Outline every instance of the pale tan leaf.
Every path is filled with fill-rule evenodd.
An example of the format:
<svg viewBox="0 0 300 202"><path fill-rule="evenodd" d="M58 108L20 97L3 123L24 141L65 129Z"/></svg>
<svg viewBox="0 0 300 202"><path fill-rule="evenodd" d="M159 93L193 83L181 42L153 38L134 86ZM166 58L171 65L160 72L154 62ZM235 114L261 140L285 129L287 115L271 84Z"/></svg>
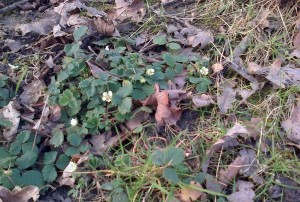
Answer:
<svg viewBox="0 0 300 202"><path fill-rule="evenodd" d="M113 21L103 19L100 17L98 17L93 20L93 22L95 27L98 32L105 36L113 36L113 35L115 32L115 27L112 22Z"/></svg>
<svg viewBox="0 0 300 202"><path fill-rule="evenodd" d="M227 196L228 201L231 202L253 202L255 197L255 192L251 189L254 185L250 182L239 180L237 183L237 187L238 191L234 193L230 194L232 195Z"/></svg>
<svg viewBox="0 0 300 202"><path fill-rule="evenodd" d="M20 118L20 112L16 109L14 104L13 101L10 101L9 104L1 109L0 113L1 115L1 112L3 117L11 122L12 122L13 126L10 128L5 128L3 131L3 135L6 140L11 140L12 138L17 132L19 126Z"/></svg>
<svg viewBox="0 0 300 202"><path fill-rule="evenodd" d="M216 63L212 65L212 69L214 74L220 72L222 70L223 70L224 67L223 66L221 63Z"/></svg>
<svg viewBox="0 0 300 202"><path fill-rule="evenodd" d="M284 130L286 133L288 138L292 141L300 145L300 103L298 103L296 107L293 110L290 117L287 119L281 122L281 125Z"/></svg>
<svg viewBox="0 0 300 202"><path fill-rule="evenodd" d="M35 201L39 198L39 188L35 186L27 186L21 189L20 187L16 187L11 191L8 189L2 186L0 186L0 199L4 202L28 202L31 198L34 202Z"/></svg>
<svg viewBox="0 0 300 202"><path fill-rule="evenodd" d="M236 100L236 92L231 86L227 85L220 96L218 96L217 101L217 103L219 107L221 113L225 113L230 109L232 105Z"/></svg>
<svg viewBox="0 0 300 202"><path fill-rule="evenodd" d="M196 95L192 97L192 100L193 104L197 107L201 107L199 108L207 106L213 103L214 103L210 95L204 94L200 94L202 95Z"/></svg>
<svg viewBox="0 0 300 202"><path fill-rule="evenodd" d="M191 186L184 186L181 190L180 195L179 195L181 200L184 202L190 202L198 200L201 196L206 195L203 192L192 188L191 185L192 186L203 189L202 188L201 184L196 182L192 181L190 183Z"/></svg>

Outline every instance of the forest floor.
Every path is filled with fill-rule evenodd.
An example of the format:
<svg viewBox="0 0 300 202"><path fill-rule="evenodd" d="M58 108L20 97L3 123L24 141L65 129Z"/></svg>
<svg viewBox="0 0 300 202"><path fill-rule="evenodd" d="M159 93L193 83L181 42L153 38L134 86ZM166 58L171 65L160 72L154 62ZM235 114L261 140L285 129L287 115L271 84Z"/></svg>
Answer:
<svg viewBox="0 0 300 202"><path fill-rule="evenodd" d="M0 199L4 202L25 201L112 201L116 202L135 201L184 201L228 201L232 202L275 201L295 202L300 200L300 2L296 0L210 0L206 1L180 0L102 0L32 0L10 1L0 1Z"/></svg>

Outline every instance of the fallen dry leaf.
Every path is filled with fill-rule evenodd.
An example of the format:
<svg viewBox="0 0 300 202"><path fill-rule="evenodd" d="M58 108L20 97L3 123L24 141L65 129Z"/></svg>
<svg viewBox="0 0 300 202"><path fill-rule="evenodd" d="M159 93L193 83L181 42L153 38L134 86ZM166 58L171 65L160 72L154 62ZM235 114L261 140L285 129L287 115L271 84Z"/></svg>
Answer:
<svg viewBox="0 0 300 202"><path fill-rule="evenodd" d="M3 117L11 122L12 122L13 126L10 128L5 128L3 131L3 135L6 140L11 140L13 136L14 135L16 134L19 126L20 118L20 113L15 107L13 101L10 101L8 105L4 107L0 110L0 114L1 114L1 112Z"/></svg>
<svg viewBox="0 0 300 202"><path fill-rule="evenodd" d="M298 32L295 37L294 36L293 43L294 47L299 48L300 46L300 32Z"/></svg>
<svg viewBox="0 0 300 202"><path fill-rule="evenodd" d="M94 17L93 23L95 27L98 32L105 36L113 36L115 32L116 29L112 21L103 19L100 17L96 17L95 19Z"/></svg>
<svg viewBox="0 0 300 202"><path fill-rule="evenodd" d="M16 52L20 50L23 46L20 41L16 41L11 39L6 39L4 42L4 47L8 47L12 52Z"/></svg>
<svg viewBox="0 0 300 202"><path fill-rule="evenodd" d="M230 164L226 170L221 169L219 175L219 181L226 187L234 177L238 174L242 167L246 164L248 159L247 156L243 156L241 157L239 156Z"/></svg>
<svg viewBox="0 0 300 202"><path fill-rule="evenodd" d="M40 80L33 80L32 82L24 86L23 85L23 90L24 90L20 96L21 102L27 105L30 105L35 103L39 100L42 95L43 91L46 87L44 81Z"/></svg>
<svg viewBox="0 0 300 202"><path fill-rule="evenodd" d="M144 6L144 1L140 0L132 0L128 1L122 0L117 0L115 1L116 5L116 9L114 10L109 14L111 20L112 19L117 21L120 23L126 20L130 19L131 21L138 22L142 20L146 13L145 4Z"/></svg>
<svg viewBox="0 0 300 202"><path fill-rule="evenodd" d="M221 95L217 97L217 103L219 107L221 113L227 113L227 111L231 108L232 104L236 101L236 96L237 92L233 89L231 85L225 85L225 87Z"/></svg>
<svg viewBox="0 0 300 202"><path fill-rule="evenodd" d="M198 31L198 33L197 34L192 36L188 36L187 41L188 39L189 44L193 47L201 46L199 47L202 49L210 43L213 42L213 37L207 32L202 31Z"/></svg>
<svg viewBox="0 0 300 202"><path fill-rule="evenodd" d="M208 159L206 161L203 165L202 168L203 172L207 172L208 167L210 162L210 159L214 153L221 150L222 149L227 149L227 148L235 146L239 144L237 140L236 140L238 136L245 137L243 138L248 138L250 133L245 127L238 123L236 123L225 135L216 142L207 150L206 154Z"/></svg>
<svg viewBox="0 0 300 202"><path fill-rule="evenodd" d="M59 15L55 12L51 10L47 10L42 18L38 19L36 19L36 21L26 24L18 25L16 26L16 30L21 30L21 32L23 36L28 33L32 32L36 33L40 35L48 35L53 29L53 27L59 23L60 15Z"/></svg>
<svg viewBox="0 0 300 202"><path fill-rule="evenodd" d="M181 191L179 195L181 200L184 202L190 202L195 201L201 197L202 196L206 195L206 194L189 186L183 186L185 187L181 188ZM203 187L199 183L192 181L190 183L191 186L194 186L202 189Z"/></svg>
<svg viewBox="0 0 300 202"><path fill-rule="evenodd" d="M213 103L214 103L210 95L204 94L200 94L202 95L194 95L192 98L192 100L193 104L197 107L201 107L199 108L207 106Z"/></svg>
<svg viewBox="0 0 300 202"><path fill-rule="evenodd" d="M292 141L300 145L300 103L298 103L296 107L293 110L291 114L290 118L287 119L281 122L281 125L284 130L287 134L287 137Z"/></svg>
<svg viewBox="0 0 300 202"><path fill-rule="evenodd" d="M107 150L108 149L119 141L119 136L112 136L111 130L107 132L103 133L100 135L93 135L91 140L90 141L92 145L92 147L90 151L95 155L102 155L104 151L105 153Z"/></svg>
<svg viewBox="0 0 300 202"><path fill-rule="evenodd" d="M294 68L294 65L291 64L281 67L281 61L280 59L276 59L270 66L266 67L262 67L253 62L248 64L248 73L251 74L263 76L268 80L277 88L284 88L288 86L295 85L300 85L300 69L298 68Z"/></svg>
<svg viewBox="0 0 300 202"><path fill-rule="evenodd" d="M237 183L237 187L238 191L237 192L230 194L232 195L227 196L228 201L231 202L254 202L255 192L251 189L254 185L250 182L239 180Z"/></svg>
<svg viewBox="0 0 300 202"><path fill-rule="evenodd" d="M294 50L293 51L291 54L291 56L298 58L300 58L300 48L298 48Z"/></svg>
<svg viewBox="0 0 300 202"><path fill-rule="evenodd" d="M138 127L143 125L141 124L150 118L149 112L150 114L152 110L150 108L146 107L142 107L133 111L132 116L125 124L129 130L133 130Z"/></svg>
<svg viewBox="0 0 300 202"><path fill-rule="evenodd" d="M225 68L223 67L222 63L216 63L212 65L212 69L214 74L219 72Z"/></svg>
<svg viewBox="0 0 300 202"><path fill-rule="evenodd" d="M35 186L27 186L21 189L20 187L16 187L11 191L8 189L2 186L0 186L0 199L4 202L27 202L31 200L36 201L39 197L39 188Z"/></svg>

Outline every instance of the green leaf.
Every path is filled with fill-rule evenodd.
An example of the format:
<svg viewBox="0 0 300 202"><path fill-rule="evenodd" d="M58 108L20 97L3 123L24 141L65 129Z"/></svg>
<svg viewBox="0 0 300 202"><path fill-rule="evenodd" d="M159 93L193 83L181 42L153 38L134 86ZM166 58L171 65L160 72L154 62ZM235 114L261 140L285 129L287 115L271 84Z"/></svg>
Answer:
<svg viewBox="0 0 300 202"><path fill-rule="evenodd" d="M156 165L160 166L165 164L164 158L164 154L163 152L159 150L155 150L152 155L151 158L153 164Z"/></svg>
<svg viewBox="0 0 300 202"><path fill-rule="evenodd" d="M121 114L123 114L127 113L131 111L132 102L132 98L128 97L124 98L123 97L121 105L118 106L118 109Z"/></svg>
<svg viewBox="0 0 300 202"><path fill-rule="evenodd" d="M3 173L0 177L0 184L5 187L9 189L11 189L15 188L16 185L20 185L20 173L19 169L13 168L15 169L11 169L9 173L7 175Z"/></svg>
<svg viewBox="0 0 300 202"><path fill-rule="evenodd" d="M9 153L13 155L17 155L20 154L22 147L22 143L18 141L14 142L10 145Z"/></svg>
<svg viewBox="0 0 300 202"><path fill-rule="evenodd" d="M51 183L52 182L57 178L57 172L54 166L55 165L50 164L52 165L45 165L42 171L43 175L43 179L47 182Z"/></svg>
<svg viewBox="0 0 300 202"><path fill-rule="evenodd" d="M132 92L133 88L132 84L127 84L129 85L126 85L120 88L119 89L117 92L118 95L123 98L129 96Z"/></svg>
<svg viewBox="0 0 300 202"><path fill-rule="evenodd" d="M67 106L72 99L74 99L73 94L71 90L68 89L64 91L62 97L60 98L59 103L61 106Z"/></svg>
<svg viewBox="0 0 300 202"><path fill-rule="evenodd" d="M52 129L51 134L52 136L50 140L49 139L49 143L55 147L57 147L61 145L63 143L64 139L64 135L61 129L57 128L53 128L55 129Z"/></svg>
<svg viewBox="0 0 300 202"><path fill-rule="evenodd" d="M25 169L33 165L36 161L38 156L36 152L34 151L28 151L21 156L21 157L16 160L16 163L20 169Z"/></svg>
<svg viewBox="0 0 300 202"><path fill-rule="evenodd" d="M47 152L44 154L44 158L43 163L46 164L53 164L55 162L57 155L58 152L56 151L50 151L52 152Z"/></svg>
<svg viewBox="0 0 300 202"><path fill-rule="evenodd" d="M13 160L14 160L12 156L4 147L0 147L0 162L1 168L8 168L12 167L14 163L13 164Z"/></svg>
<svg viewBox="0 0 300 202"><path fill-rule="evenodd" d="M204 83L199 83L198 85L197 83L196 90L198 93L202 93L207 92L208 88L208 85Z"/></svg>
<svg viewBox="0 0 300 202"><path fill-rule="evenodd" d="M181 164L184 160L184 151L182 149L178 148L169 148L164 151L164 162L166 165L170 165L175 166Z"/></svg>
<svg viewBox="0 0 300 202"><path fill-rule="evenodd" d="M17 135L16 140L19 141L20 143L24 143L29 139L30 135L30 131L22 131Z"/></svg>
<svg viewBox="0 0 300 202"><path fill-rule="evenodd" d="M31 185L39 187L39 188L43 186L44 184L43 178L42 177L41 172L35 170L32 170L24 172L22 176L21 175L20 183L22 186L26 186Z"/></svg>
<svg viewBox="0 0 300 202"><path fill-rule="evenodd" d="M129 201L128 198L127 194L126 194L123 192L119 193L114 193L112 197L112 202L128 202Z"/></svg>
<svg viewBox="0 0 300 202"><path fill-rule="evenodd" d="M201 78L191 77L189 79L190 83L195 84L201 82Z"/></svg>
<svg viewBox="0 0 300 202"><path fill-rule="evenodd" d="M80 144L82 140L82 137L79 133L78 135L78 130L75 130L75 129L71 127L72 128L67 128L67 134L68 132L67 138L68 142L72 145L78 147Z"/></svg>
<svg viewBox="0 0 300 202"><path fill-rule="evenodd" d="M66 155L65 154L61 154L57 161L55 165L61 170L64 170L67 166L69 163L71 159Z"/></svg>
<svg viewBox="0 0 300 202"><path fill-rule="evenodd" d="M201 184L205 182L206 176L208 174L201 172L196 175L194 180L199 183Z"/></svg>
<svg viewBox="0 0 300 202"><path fill-rule="evenodd" d="M157 36L153 38L153 43L159 45L163 45L167 43L166 37L164 36Z"/></svg>
<svg viewBox="0 0 300 202"><path fill-rule="evenodd" d="M170 43L167 45L171 50L178 50L182 47L177 43L172 43L174 42Z"/></svg>
<svg viewBox="0 0 300 202"><path fill-rule="evenodd" d="M176 169L170 168L166 168L163 170L163 174L164 178L173 183L176 184L180 182L180 180L175 170Z"/></svg>
<svg viewBox="0 0 300 202"><path fill-rule="evenodd" d="M176 63L175 58L174 60L174 56L173 56L168 53L167 53L163 55L164 59L164 60L167 65L171 67L174 67Z"/></svg>
<svg viewBox="0 0 300 202"><path fill-rule="evenodd" d="M78 148L74 147L69 147L65 152L66 155L71 157L72 156L75 154L76 154L80 153Z"/></svg>
<svg viewBox="0 0 300 202"><path fill-rule="evenodd" d="M174 70L171 68L169 66L166 70L166 78L169 80L173 80L175 78L176 74Z"/></svg>
<svg viewBox="0 0 300 202"><path fill-rule="evenodd" d="M79 100L72 99L69 103L69 108L68 106L67 111L68 115L72 117L73 116L75 116L78 112L79 114L79 112L81 108L81 101Z"/></svg>
<svg viewBox="0 0 300 202"><path fill-rule="evenodd" d="M38 149L36 145L35 146L33 142L27 142L23 144L22 144L21 148L22 146L22 152L25 153L29 151L34 151L32 152L38 153Z"/></svg>
<svg viewBox="0 0 300 202"><path fill-rule="evenodd" d="M75 30L73 34L75 41L77 41L83 36L87 33L88 29L88 27L86 26L80 26L79 28Z"/></svg>
<svg viewBox="0 0 300 202"><path fill-rule="evenodd" d="M6 127L9 128L13 127L13 123L10 121L1 116L0 117L0 126Z"/></svg>

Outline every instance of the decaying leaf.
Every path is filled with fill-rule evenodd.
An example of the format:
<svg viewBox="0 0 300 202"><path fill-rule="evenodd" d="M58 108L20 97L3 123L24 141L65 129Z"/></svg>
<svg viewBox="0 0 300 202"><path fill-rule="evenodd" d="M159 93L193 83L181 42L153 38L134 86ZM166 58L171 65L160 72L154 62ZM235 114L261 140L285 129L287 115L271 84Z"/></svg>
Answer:
<svg viewBox="0 0 300 202"><path fill-rule="evenodd" d="M253 62L248 64L248 73L250 74L259 75L263 76L273 84L276 88L281 87L279 88L284 88L291 85L300 85L300 69L298 68L294 68L294 65L289 64L285 66L281 67L281 63L282 63L280 59L276 59L270 66L266 67L262 67Z"/></svg>
<svg viewBox="0 0 300 202"><path fill-rule="evenodd" d="M200 94L202 95L196 95L192 97L192 100L193 104L197 107L201 107L199 108L207 106L213 103L214 103L210 95L204 94Z"/></svg>
<svg viewBox="0 0 300 202"><path fill-rule="evenodd" d="M20 41L18 41L10 39L6 39L4 43L4 46L8 47L12 52L16 52L18 51L23 47Z"/></svg>
<svg viewBox="0 0 300 202"><path fill-rule="evenodd" d="M56 12L49 10L47 10L42 18L28 24L24 24L16 26L17 31L18 30L21 30L21 32L23 36L28 33L30 32L34 32L40 35L46 35L50 33L53 29L53 27L59 23L60 15L59 16Z"/></svg>
<svg viewBox="0 0 300 202"><path fill-rule="evenodd" d="M254 187L253 183L245 181L239 180L237 183L237 187L238 191L237 192L230 194L232 195L227 196L228 201L231 202L252 202L254 201L255 193L252 189L253 185Z"/></svg>
<svg viewBox="0 0 300 202"><path fill-rule="evenodd" d="M102 155L103 153L104 152L119 141L119 137L117 135L113 137L111 131L108 132L106 132L100 135L93 135L91 140L90 141L92 144L91 152L96 155Z"/></svg>
<svg viewBox="0 0 300 202"><path fill-rule="evenodd" d="M27 105L30 105L37 102L40 98L42 95L43 90L46 88L46 87L45 83L41 80L35 80L30 83L24 86L23 89L24 90L20 96L21 102Z"/></svg>
<svg viewBox="0 0 300 202"><path fill-rule="evenodd" d="M144 1L140 0L131 0L127 1L123 0L116 0L116 9L114 10L110 13L110 18L115 20L119 22L120 23L127 19L129 19L132 21L139 21L145 16L146 12Z"/></svg>
<svg viewBox="0 0 300 202"><path fill-rule="evenodd" d="M34 202L35 201L39 198L39 188L35 186L27 186L21 189L20 187L16 187L11 191L8 189L2 186L0 186L0 199L4 202L28 202L31 198Z"/></svg>
<svg viewBox="0 0 300 202"><path fill-rule="evenodd" d="M219 72L224 69L223 65L220 63L216 63L212 65L212 69L214 74Z"/></svg>
<svg viewBox="0 0 300 202"><path fill-rule="evenodd" d="M203 165L202 168L203 172L207 172L208 167L209 165L210 159L214 153L221 150L222 149L227 149L227 148L235 146L239 144L237 140L235 139L239 136L246 138L248 138L250 133L245 127L238 123L236 123L227 133L209 148L206 153L208 159L206 161Z"/></svg>
<svg viewBox="0 0 300 202"><path fill-rule="evenodd" d="M294 38L293 43L294 47L295 47L299 48L300 46L300 32L298 32Z"/></svg>
<svg viewBox="0 0 300 202"><path fill-rule="evenodd" d="M225 113L230 109L232 105L236 100L236 94L237 94L235 90L230 86L232 85L225 85L225 89L224 87L222 94L217 98L217 103L219 107L221 113Z"/></svg>
<svg viewBox="0 0 300 202"><path fill-rule="evenodd" d="M291 54L291 56L298 58L300 58L300 48L298 48L294 50L293 51Z"/></svg>
<svg viewBox="0 0 300 202"><path fill-rule="evenodd" d="M300 103L298 103L296 107L293 110L290 117L286 120L284 120L281 124L282 128L284 129L287 134L287 137L292 141L300 145Z"/></svg>
<svg viewBox="0 0 300 202"><path fill-rule="evenodd" d="M156 109L155 118L156 121L159 126L165 125L166 124L175 125L176 123L179 119L181 115L182 111L182 109L173 105L170 106L170 102L168 90L159 91L159 85L155 83L155 88L156 92L152 95L147 98L143 101L140 102L144 105L157 105ZM180 90L175 92L173 92L172 97L176 96L180 97L178 93L181 92Z"/></svg>
<svg viewBox="0 0 300 202"><path fill-rule="evenodd" d="M184 186L182 189L181 187L180 198L183 202L190 202L198 200L201 196L202 201L204 198L203 196L207 195L206 194L189 186ZM192 181L190 183L191 186L194 186L202 189L202 185L196 182Z"/></svg>
<svg viewBox="0 0 300 202"><path fill-rule="evenodd" d="M20 113L15 107L13 101L11 101L7 106L3 107L0 111L0 116L2 113L3 118L11 122L12 123L12 127L8 128L5 128L3 131L3 135L6 140L11 140L13 136L14 135L16 134L19 126L20 118Z"/></svg>
<svg viewBox="0 0 300 202"><path fill-rule="evenodd" d="M142 124L142 123L150 119L150 117L149 113L153 112L152 111L150 108L146 107L142 107L137 109L131 114L133 114L132 116L125 124L129 130L133 130L138 127L143 125Z"/></svg>
<svg viewBox="0 0 300 202"><path fill-rule="evenodd" d="M200 31L200 29L197 33L197 34L190 36L189 35L187 39L189 43L192 47L195 47L200 46L201 50L202 49L207 45L212 42L213 42L213 38L208 32Z"/></svg>
<svg viewBox="0 0 300 202"><path fill-rule="evenodd" d="M98 32L105 36L113 36L115 32L116 29L112 21L103 19L100 17L96 17L93 21L93 23L95 27Z"/></svg>

